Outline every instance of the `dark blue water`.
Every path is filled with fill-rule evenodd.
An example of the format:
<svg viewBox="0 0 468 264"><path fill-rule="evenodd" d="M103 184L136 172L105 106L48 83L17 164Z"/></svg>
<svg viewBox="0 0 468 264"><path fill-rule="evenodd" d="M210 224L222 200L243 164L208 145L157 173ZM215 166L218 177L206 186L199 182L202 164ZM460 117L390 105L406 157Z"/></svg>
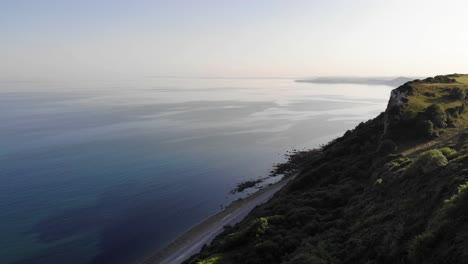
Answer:
<svg viewBox="0 0 468 264"><path fill-rule="evenodd" d="M258 80L149 79L142 81L129 81L78 83L0 83L0 263L132 263L165 245L182 232L240 196L228 193L239 182L266 176L274 163L281 161L286 150L314 147L326 142L347 130L383 111L391 88L386 86L324 85L295 83L291 80Z"/></svg>

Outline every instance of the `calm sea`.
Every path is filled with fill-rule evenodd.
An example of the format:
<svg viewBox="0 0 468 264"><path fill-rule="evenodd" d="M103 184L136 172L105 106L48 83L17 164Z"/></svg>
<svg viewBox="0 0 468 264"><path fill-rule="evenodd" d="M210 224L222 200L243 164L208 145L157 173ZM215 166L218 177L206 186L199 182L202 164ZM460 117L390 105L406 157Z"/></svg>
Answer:
<svg viewBox="0 0 468 264"><path fill-rule="evenodd" d="M182 232L240 196L228 193L238 182L265 177L274 164L283 160L285 151L316 147L340 135L360 122L374 117L385 109L391 86L335 85L296 83L290 79L220 79L146 78L139 81L130 80L57 83L49 83L42 81L0 83L0 263L113 263L131 263L168 243Z"/></svg>

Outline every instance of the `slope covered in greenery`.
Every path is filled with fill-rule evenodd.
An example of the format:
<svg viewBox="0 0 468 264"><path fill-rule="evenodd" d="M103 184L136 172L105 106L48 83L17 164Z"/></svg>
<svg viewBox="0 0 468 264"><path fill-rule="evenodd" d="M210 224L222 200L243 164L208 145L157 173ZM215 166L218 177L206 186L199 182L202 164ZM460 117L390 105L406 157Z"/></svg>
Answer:
<svg viewBox="0 0 468 264"><path fill-rule="evenodd" d="M288 163L279 165L276 171L280 173L298 171L299 175L267 203L254 209L246 219L235 226L229 227L199 254L192 257L186 263L376 263L468 263L468 130L466 126L468 120L466 91L468 87L468 77L463 75L448 75L409 82L392 91L391 97L386 111L373 119L361 124L319 149L297 153L291 156Z"/></svg>

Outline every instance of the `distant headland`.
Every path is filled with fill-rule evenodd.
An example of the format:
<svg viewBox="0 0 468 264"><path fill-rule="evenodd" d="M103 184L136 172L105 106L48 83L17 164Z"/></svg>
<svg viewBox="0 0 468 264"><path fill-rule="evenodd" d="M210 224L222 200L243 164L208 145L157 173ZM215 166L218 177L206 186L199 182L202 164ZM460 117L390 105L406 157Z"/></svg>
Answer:
<svg viewBox="0 0 468 264"><path fill-rule="evenodd" d="M411 81L418 78L399 77L395 78L381 77L320 77L316 78L308 78L296 80L296 82L314 83L329 84L353 84L374 85L384 85L397 87L409 81Z"/></svg>

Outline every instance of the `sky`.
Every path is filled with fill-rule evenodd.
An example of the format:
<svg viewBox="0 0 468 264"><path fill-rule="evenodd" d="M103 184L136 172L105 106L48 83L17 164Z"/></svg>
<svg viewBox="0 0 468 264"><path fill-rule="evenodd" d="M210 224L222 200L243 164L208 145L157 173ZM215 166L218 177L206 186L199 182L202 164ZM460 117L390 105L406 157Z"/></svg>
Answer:
<svg viewBox="0 0 468 264"><path fill-rule="evenodd" d="M153 76L200 77L298 77L321 76L425 76L458 72L468 73L468 35L466 31L468 1L460 0L435 1L429 0L333 0L325 1L303 0L166 0L79 0L0 0L0 80L57 79L81 79Z"/></svg>

